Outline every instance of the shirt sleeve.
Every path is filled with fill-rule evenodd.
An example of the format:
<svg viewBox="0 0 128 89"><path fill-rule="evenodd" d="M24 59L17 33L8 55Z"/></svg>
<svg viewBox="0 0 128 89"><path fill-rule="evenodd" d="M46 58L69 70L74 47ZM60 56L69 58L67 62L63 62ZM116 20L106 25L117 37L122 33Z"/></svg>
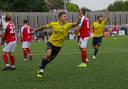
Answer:
<svg viewBox="0 0 128 89"><path fill-rule="evenodd" d="M73 23L68 23L67 28L68 26L68 28L70 31L73 27Z"/></svg>
<svg viewBox="0 0 128 89"><path fill-rule="evenodd" d="M106 25L106 21L105 20L101 23L104 25Z"/></svg>
<svg viewBox="0 0 128 89"><path fill-rule="evenodd" d="M79 26L82 27L85 17L83 16L81 19Z"/></svg>
<svg viewBox="0 0 128 89"><path fill-rule="evenodd" d="M21 33L23 33L24 26L22 27L21 28Z"/></svg>
<svg viewBox="0 0 128 89"><path fill-rule="evenodd" d="M6 29L8 24L6 23L4 24L3 25L3 29Z"/></svg>
<svg viewBox="0 0 128 89"><path fill-rule="evenodd" d="M5 33L7 28L7 24L8 25L6 22L4 25L3 23L3 28L2 33Z"/></svg>
<svg viewBox="0 0 128 89"><path fill-rule="evenodd" d="M48 24L47 23L46 27L51 28L53 27L53 22L52 22Z"/></svg>
<svg viewBox="0 0 128 89"><path fill-rule="evenodd" d="M94 29L94 21L91 26L91 29Z"/></svg>

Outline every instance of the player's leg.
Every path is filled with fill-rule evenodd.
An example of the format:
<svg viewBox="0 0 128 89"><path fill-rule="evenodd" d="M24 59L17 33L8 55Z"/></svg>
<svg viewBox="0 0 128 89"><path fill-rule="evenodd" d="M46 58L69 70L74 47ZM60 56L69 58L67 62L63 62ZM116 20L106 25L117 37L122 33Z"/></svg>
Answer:
<svg viewBox="0 0 128 89"><path fill-rule="evenodd" d="M28 42L27 47L27 53L30 61L31 59L32 61L32 56L31 52L30 47L31 42Z"/></svg>
<svg viewBox="0 0 128 89"><path fill-rule="evenodd" d="M53 48L51 43L48 42L47 45L47 50L43 59L42 60L41 64L39 68L39 70L37 76L38 77L42 77L43 75L44 70L46 66L49 62L52 55L52 48Z"/></svg>
<svg viewBox="0 0 128 89"><path fill-rule="evenodd" d="M57 47L53 46L52 51L52 55L50 59L49 63L57 56L61 48L62 47Z"/></svg>
<svg viewBox="0 0 128 89"><path fill-rule="evenodd" d="M15 68L15 58L13 54L14 51L16 46L16 42L11 42L9 53L11 64L10 70L15 70L16 66Z"/></svg>
<svg viewBox="0 0 128 89"><path fill-rule="evenodd" d="M114 38L115 40L116 36L115 31L113 32Z"/></svg>
<svg viewBox="0 0 128 89"><path fill-rule="evenodd" d="M9 51L9 45L10 44L4 43L2 52L2 56L5 64L5 68L4 66L3 70L8 70L10 67L8 57L8 55L7 55Z"/></svg>
<svg viewBox="0 0 128 89"><path fill-rule="evenodd" d="M84 39L80 38L80 45L81 53L82 63L79 65L77 66L82 67L86 67L86 65L87 59L86 61L87 57L87 53L86 50L87 44L89 37L85 37Z"/></svg>
<svg viewBox="0 0 128 89"><path fill-rule="evenodd" d="M4 51L2 53L3 60L4 58L5 68L4 66L3 70L8 70L10 67L8 59L8 54L7 56L8 53Z"/></svg>
<svg viewBox="0 0 128 89"><path fill-rule="evenodd" d="M93 59L96 59L96 57L98 53L99 47L101 46L102 38L103 37L96 37L95 40L94 46L95 44L94 49Z"/></svg>
<svg viewBox="0 0 128 89"><path fill-rule="evenodd" d="M61 48L60 47L56 47L52 45L52 44L48 42L47 45L48 47L44 58L43 59L39 69L39 71L37 75L37 77L42 77L44 70L47 64L49 63L56 57L59 52Z"/></svg>
<svg viewBox="0 0 128 89"><path fill-rule="evenodd" d="M22 42L22 46L24 58L25 61L28 60L27 55L27 42Z"/></svg>
<svg viewBox="0 0 128 89"><path fill-rule="evenodd" d="M117 39L117 32L114 32L114 39Z"/></svg>
<svg viewBox="0 0 128 89"><path fill-rule="evenodd" d="M92 40L93 44L92 42L94 51L93 55L93 59L96 59L96 55L98 51L97 44L98 40L97 37L93 37L93 42Z"/></svg>
<svg viewBox="0 0 128 89"><path fill-rule="evenodd" d="M11 64L10 70L15 70L16 66L15 68L15 58L12 52L9 52L9 53Z"/></svg>

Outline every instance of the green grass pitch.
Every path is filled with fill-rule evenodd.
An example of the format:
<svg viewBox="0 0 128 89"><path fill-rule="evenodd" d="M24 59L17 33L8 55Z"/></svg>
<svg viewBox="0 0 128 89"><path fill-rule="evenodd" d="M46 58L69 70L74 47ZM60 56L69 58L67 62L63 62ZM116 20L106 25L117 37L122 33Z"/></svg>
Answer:
<svg viewBox="0 0 128 89"><path fill-rule="evenodd" d="M86 68L78 68L77 65L81 63L80 51L79 50L77 46L77 42L74 40L67 40L63 46L60 53L59 54L51 63L47 65L43 79L38 79L36 76L37 70L46 49L46 44L41 42L34 42L31 44L31 48L33 56L33 60L31 61L26 62L23 60L22 51L21 45L18 44L15 51L16 65L17 69L14 71L1 71L0 69L0 89L128 89L128 36L120 36L116 41L113 37L109 38L104 38L102 43L102 47L100 48L99 53L96 60L92 60L92 47L91 43L92 41L90 38L87 51L88 53L89 63L88 63ZM1 56L0 64L0 68L1 70L4 66L3 60Z"/></svg>

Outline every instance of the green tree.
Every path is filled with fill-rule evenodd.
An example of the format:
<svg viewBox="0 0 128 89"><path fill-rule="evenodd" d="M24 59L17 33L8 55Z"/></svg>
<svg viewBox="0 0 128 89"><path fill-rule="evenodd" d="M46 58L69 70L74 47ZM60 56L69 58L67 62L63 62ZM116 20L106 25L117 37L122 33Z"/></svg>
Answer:
<svg viewBox="0 0 128 89"><path fill-rule="evenodd" d="M30 11L35 12L44 11L48 11L48 8L44 0L0 0L0 6L1 10L6 11L10 11L19 12L23 11L24 12Z"/></svg>
<svg viewBox="0 0 128 89"><path fill-rule="evenodd" d="M118 1L114 2L114 3L109 5L107 9L110 11L128 11L128 1L123 1L125 2L121 1Z"/></svg>
<svg viewBox="0 0 128 89"><path fill-rule="evenodd" d="M67 3L66 7L67 5L67 10L70 12L75 12L79 11L79 7L75 4L71 3Z"/></svg>

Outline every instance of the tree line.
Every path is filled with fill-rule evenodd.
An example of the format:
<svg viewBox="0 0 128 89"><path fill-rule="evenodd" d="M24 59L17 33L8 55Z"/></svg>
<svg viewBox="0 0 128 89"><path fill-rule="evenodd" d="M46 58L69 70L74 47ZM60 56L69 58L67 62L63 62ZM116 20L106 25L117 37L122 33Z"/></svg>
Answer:
<svg viewBox="0 0 128 89"><path fill-rule="evenodd" d="M48 12L50 10L48 6L46 1L48 0L0 0L0 11L4 11L19 12ZM71 3L67 3L66 6L68 11L71 12L75 12L79 11L79 6L76 4ZM57 4L58 3L60 5L64 6L64 0L55 0ZM87 8L87 11L91 11L91 10Z"/></svg>
<svg viewBox="0 0 128 89"><path fill-rule="evenodd" d="M110 11L128 11L128 1L118 1L114 2L114 3L109 5L107 9Z"/></svg>
<svg viewBox="0 0 128 89"><path fill-rule="evenodd" d="M46 0L0 0L0 11L4 11L19 12L48 12L49 10L49 8L46 2ZM107 8L109 11L128 11L128 1L115 1L114 3L109 5ZM71 12L75 12L79 11L79 6L77 4L71 3L67 3L66 6L68 11ZM64 6L64 0L56 0L56 2L60 5ZM86 8L86 11L91 11L90 9Z"/></svg>

